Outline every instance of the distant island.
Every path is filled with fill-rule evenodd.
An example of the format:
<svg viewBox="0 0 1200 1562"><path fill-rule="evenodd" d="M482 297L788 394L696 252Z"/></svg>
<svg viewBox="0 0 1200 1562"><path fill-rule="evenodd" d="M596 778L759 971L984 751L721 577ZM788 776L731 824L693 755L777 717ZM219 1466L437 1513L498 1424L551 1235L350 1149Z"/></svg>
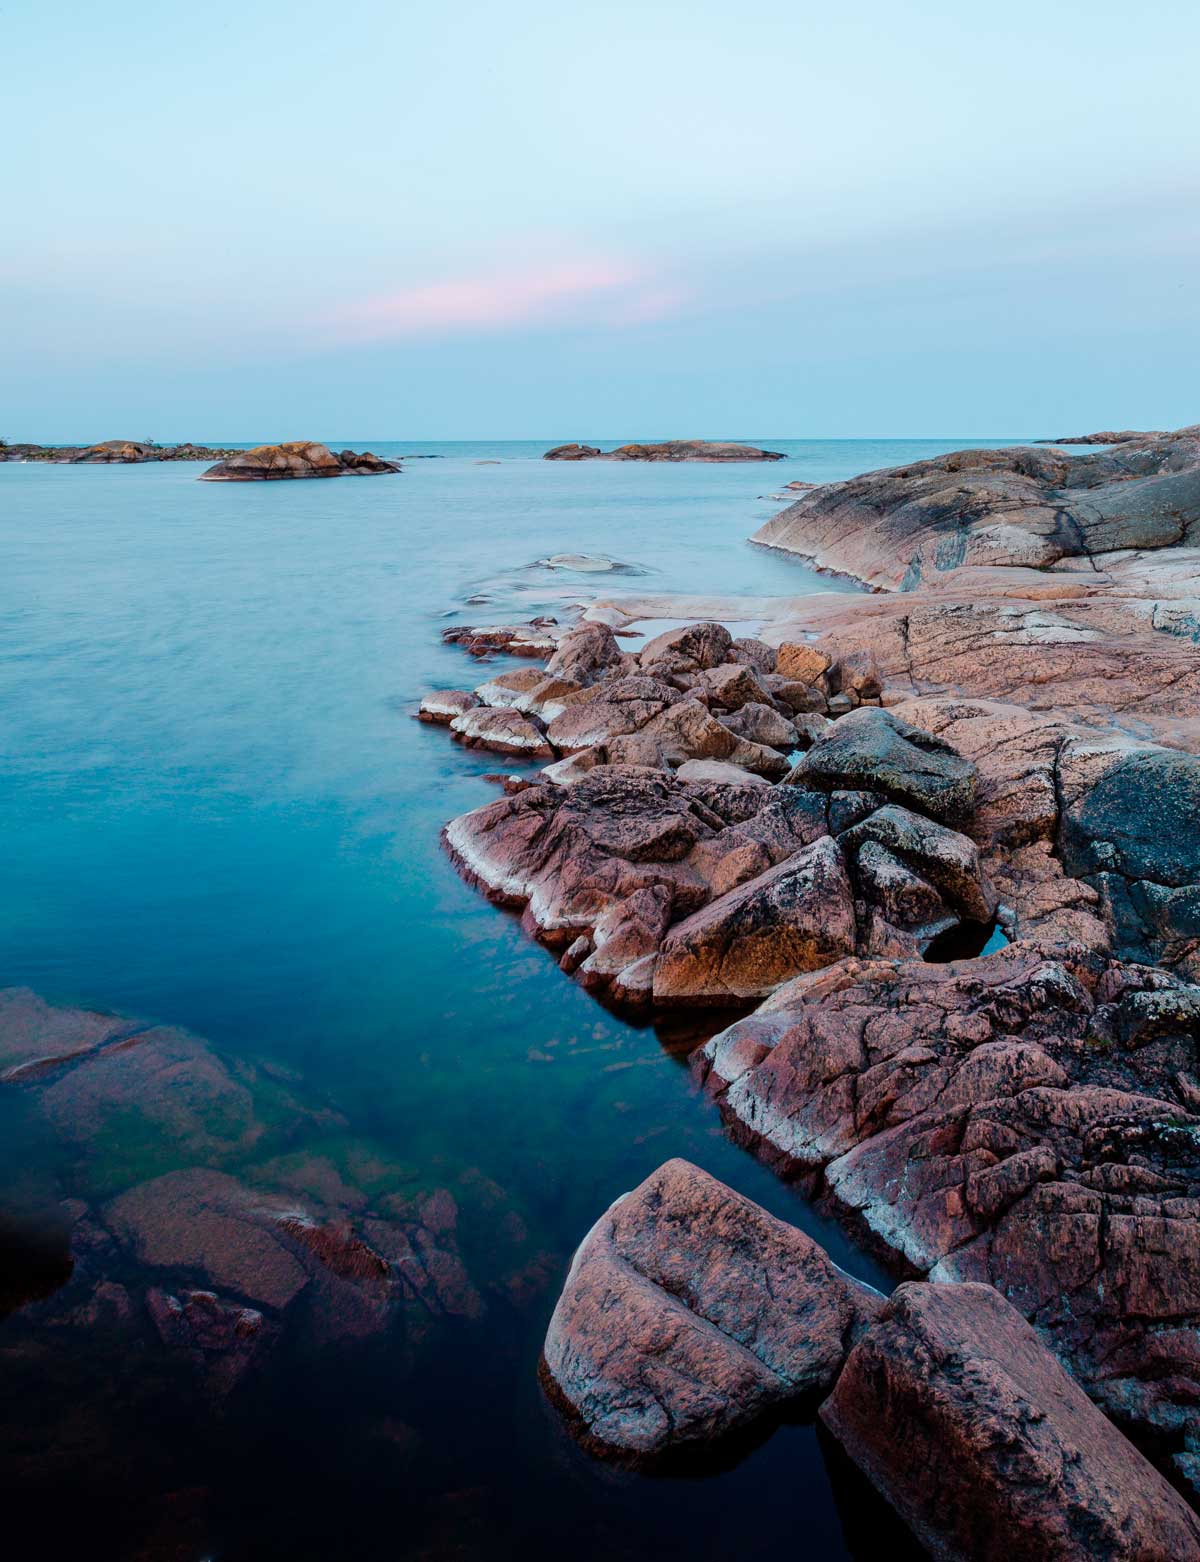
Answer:
<svg viewBox="0 0 1200 1562"><path fill-rule="evenodd" d="M231 457L239 453L234 449L192 444L160 445L152 442L115 439L91 445L51 446L29 443L8 443L0 440L0 461L37 462L52 464L134 464L158 461L214 461Z"/></svg>
<svg viewBox="0 0 1200 1562"><path fill-rule="evenodd" d="M566 444L547 451L542 459L563 461L604 460L614 461L723 462L774 461L785 459L785 454L740 444L716 441L683 440L644 444L627 444L608 452L582 444Z"/></svg>

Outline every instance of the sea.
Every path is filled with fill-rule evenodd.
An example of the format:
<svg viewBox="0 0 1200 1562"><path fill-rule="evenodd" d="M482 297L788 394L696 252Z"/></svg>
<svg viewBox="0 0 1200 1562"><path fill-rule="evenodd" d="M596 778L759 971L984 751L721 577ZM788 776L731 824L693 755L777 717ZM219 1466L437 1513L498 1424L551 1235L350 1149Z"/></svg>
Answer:
<svg viewBox="0 0 1200 1562"><path fill-rule="evenodd" d="M580 1451L545 1400L536 1375L541 1343L573 1249L608 1205L671 1156L684 1156L820 1239L843 1267L885 1290L895 1283L834 1224L732 1142L687 1067L688 1035L632 1025L593 1002L518 925L459 879L438 843L445 821L499 795L487 773L521 766L460 747L413 716L424 692L479 683L485 670L441 639L445 627L568 612L571 597L666 591L754 596L854 589L747 541L794 478L820 483L986 441L753 439L787 456L773 465L546 463L552 441L428 443L354 438L329 442L404 460L401 476L248 484L200 483L198 465L70 466L0 463L0 985L198 1033L231 1068L282 1081L314 1110L288 1154L350 1180L371 1164L370 1198L449 1190L478 1315L445 1318L413 1337L288 1345L251 1389L215 1406L191 1393L153 1349L113 1352L84 1324L50 1327L25 1308L0 1321L0 1480L9 1514L37 1525L37 1556L84 1559L532 1559L868 1558L919 1554L807 1410L708 1466L662 1478L614 1468ZM13 1220L62 1196L103 1201L195 1154L143 1158L106 1139L84 1149L55 1137L21 1092L0 1085L0 1208ZM609 556L623 569L603 576L539 563L566 553Z"/></svg>

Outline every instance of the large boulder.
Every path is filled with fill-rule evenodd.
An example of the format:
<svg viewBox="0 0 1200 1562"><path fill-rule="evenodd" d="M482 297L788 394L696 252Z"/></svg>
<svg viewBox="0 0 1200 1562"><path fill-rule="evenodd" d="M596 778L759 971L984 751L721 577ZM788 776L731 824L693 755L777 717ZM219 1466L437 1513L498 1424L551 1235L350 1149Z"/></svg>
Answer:
<svg viewBox="0 0 1200 1562"><path fill-rule="evenodd" d="M873 790L945 824L956 825L970 820L975 804L976 768L942 739L907 723L890 711L865 706L844 716L818 737L787 779L813 788Z"/></svg>
<svg viewBox="0 0 1200 1562"><path fill-rule="evenodd" d="M1098 889L1112 926L1116 948L1131 959L1160 960L1200 977L1200 760L1190 754L1112 741L1093 745L1078 741L1070 744L1058 762L1063 807L1058 835L1065 869Z"/></svg>
<svg viewBox="0 0 1200 1562"><path fill-rule="evenodd" d="M309 441L296 441L273 445L265 445L230 455L201 474L201 481L244 481L334 477L346 474L379 474L400 472L399 464L382 460L369 453L358 455L348 450L336 456L326 445Z"/></svg>
<svg viewBox="0 0 1200 1562"><path fill-rule="evenodd" d="M622 663L622 654L611 628L604 624L581 621L559 637L558 642L546 665L546 673L558 678L569 679L581 685L592 684Z"/></svg>
<svg viewBox="0 0 1200 1562"><path fill-rule="evenodd" d="M728 715L719 718L724 726L736 736L760 745L786 751L794 750L802 740L796 724L782 715L773 706L759 702L748 702Z"/></svg>
<svg viewBox="0 0 1200 1562"><path fill-rule="evenodd" d="M703 622L668 630L646 642L639 651L638 658L642 670L655 676L667 676L718 668L729 659L733 639L722 624Z"/></svg>
<svg viewBox="0 0 1200 1562"><path fill-rule="evenodd" d="M883 1303L878 1296L840 1271L813 1241L687 1162L672 1159L609 1208L585 1238L576 1254L545 1339L542 1378L582 1439L596 1450L643 1462L701 1447L786 1403L827 1391L854 1339Z"/></svg>
<svg viewBox="0 0 1200 1562"><path fill-rule="evenodd" d="M820 1417L935 1557L950 1562L1179 1562L1200 1557L1200 1520L1123 1435L1093 1406L1013 1307L988 1285L902 1285L852 1351Z"/></svg>

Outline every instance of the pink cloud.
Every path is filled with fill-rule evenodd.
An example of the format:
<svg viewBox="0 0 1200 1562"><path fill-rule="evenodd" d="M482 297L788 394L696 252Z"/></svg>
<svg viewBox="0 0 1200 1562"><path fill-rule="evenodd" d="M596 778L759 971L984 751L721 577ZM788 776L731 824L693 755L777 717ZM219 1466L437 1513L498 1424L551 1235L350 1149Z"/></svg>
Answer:
<svg viewBox="0 0 1200 1562"><path fill-rule="evenodd" d="M628 264L599 259L556 263L533 268L430 283L369 297L338 310L334 318L340 332L363 340L480 330L499 331L526 324L564 319L575 313L613 325L646 323L676 312L686 298L680 290L665 287Z"/></svg>

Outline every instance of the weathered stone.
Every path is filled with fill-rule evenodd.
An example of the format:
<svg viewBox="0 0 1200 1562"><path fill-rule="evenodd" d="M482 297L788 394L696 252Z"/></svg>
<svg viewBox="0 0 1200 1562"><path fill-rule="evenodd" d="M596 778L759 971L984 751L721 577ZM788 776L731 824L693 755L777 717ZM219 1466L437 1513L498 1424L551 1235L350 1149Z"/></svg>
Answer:
<svg viewBox="0 0 1200 1562"><path fill-rule="evenodd" d="M733 640L727 630L719 623L698 623L665 632L647 642L639 651L639 662L645 672L667 674L688 671L696 672L718 667L728 660Z"/></svg>
<svg viewBox="0 0 1200 1562"><path fill-rule="evenodd" d="M838 1270L814 1242L687 1162L673 1159L607 1211L580 1245L550 1324L544 1348L543 1377L581 1435L592 1447L641 1461L705 1445L786 1402L824 1391L831 1384L853 1339L881 1305L879 1297Z"/></svg>
<svg viewBox="0 0 1200 1562"><path fill-rule="evenodd" d="M457 690L445 690L429 694L422 699L418 713L419 718L424 721L448 726L456 717L478 707L482 703L478 695L469 691Z"/></svg>
<svg viewBox="0 0 1200 1562"><path fill-rule="evenodd" d="M801 741L795 724L780 714L772 706L760 703L747 703L737 710L721 718L722 724L736 736L763 746L791 751ZM813 718L799 718L806 721Z"/></svg>
<svg viewBox="0 0 1200 1562"><path fill-rule="evenodd" d="M555 753L543 732L518 711L510 709L495 709L479 706L467 710L450 720L450 729L466 746L529 759L554 759Z"/></svg>
<svg viewBox="0 0 1200 1562"><path fill-rule="evenodd" d="M976 769L944 741L905 722L889 711L867 708L844 716L813 744L789 778L804 785L826 788L874 790L951 826L969 820L974 808Z"/></svg>
<svg viewBox="0 0 1200 1562"><path fill-rule="evenodd" d="M842 834L839 841L847 854L860 854L866 843L875 843L935 887L963 917L982 922L989 921L995 909L995 899L982 880L977 845L967 837L895 804L888 804Z"/></svg>
<svg viewBox="0 0 1200 1562"><path fill-rule="evenodd" d="M727 711L737 711L751 703L761 704L766 699L766 693L752 668L741 663L727 662L703 671L700 676L700 685L714 706Z"/></svg>
<svg viewBox="0 0 1200 1562"><path fill-rule="evenodd" d="M999 450L967 450L825 486L801 498L754 534L756 542L790 551L883 588L911 587L931 576L966 565L1048 566L1062 559L1093 556L1117 549L1148 549L1193 542L1200 522L1200 428L1189 428L1156 440L1126 444L1110 452L1072 458L1050 450L1022 447Z"/></svg>
<svg viewBox="0 0 1200 1562"><path fill-rule="evenodd" d="M832 664L832 659L827 653L808 643L783 642L778 648L775 672L781 677L794 680L806 686L816 685L826 676Z"/></svg>
<svg viewBox="0 0 1200 1562"><path fill-rule="evenodd" d="M833 839L826 837L758 877L723 896L671 929L662 946L654 977L655 1000L722 1004L763 996L795 974L822 966L853 952L856 934L852 893L842 854Z"/></svg>
<svg viewBox="0 0 1200 1562"><path fill-rule="evenodd" d="M1088 1562L1100 1557L1129 1562L1161 1562L1200 1557L1200 1521L1166 1482L1088 1400L1012 1306L987 1285L902 1285L855 1347L820 1417L934 1556L958 1562Z"/></svg>
<svg viewBox="0 0 1200 1562"><path fill-rule="evenodd" d="M607 625L582 621L561 635L553 652L546 664L546 673L558 678L568 679L581 685L592 684L609 670L622 664L622 654L612 631Z"/></svg>
<svg viewBox="0 0 1200 1562"><path fill-rule="evenodd" d="M298 441L274 445L265 445L230 455L201 474L201 481L241 481L336 477L345 474L380 474L401 472L400 464L383 460L369 453L358 455L348 450L336 456L327 446L315 442Z"/></svg>

